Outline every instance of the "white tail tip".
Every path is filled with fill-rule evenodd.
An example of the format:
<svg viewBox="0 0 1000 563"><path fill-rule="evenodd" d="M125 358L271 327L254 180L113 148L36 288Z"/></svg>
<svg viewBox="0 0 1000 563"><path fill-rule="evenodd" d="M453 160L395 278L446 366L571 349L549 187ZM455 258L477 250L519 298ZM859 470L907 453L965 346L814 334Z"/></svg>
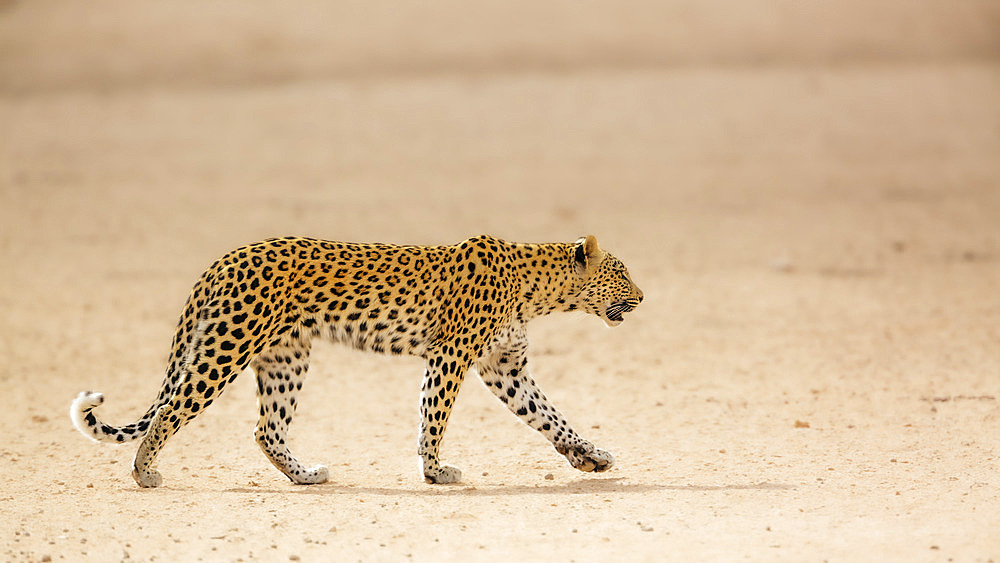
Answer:
<svg viewBox="0 0 1000 563"><path fill-rule="evenodd" d="M85 419L89 411L99 406L104 402L104 398L103 394L89 391L85 391L80 393L71 405L70 415L74 425L82 434L96 441L99 441L96 433L97 429L91 427Z"/></svg>

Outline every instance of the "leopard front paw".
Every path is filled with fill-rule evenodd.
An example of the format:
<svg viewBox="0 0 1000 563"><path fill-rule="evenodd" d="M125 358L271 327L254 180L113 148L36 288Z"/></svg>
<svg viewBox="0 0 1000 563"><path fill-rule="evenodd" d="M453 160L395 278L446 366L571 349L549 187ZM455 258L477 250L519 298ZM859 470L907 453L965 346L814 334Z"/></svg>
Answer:
<svg viewBox="0 0 1000 563"><path fill-rule="evenodd" d="M288 476L293 483L302 485L313 484L319 484L327 482L329 474L328 468L322 465L318 465L310 469L306 470L299 474L292 474Z"/></svg>
<svg viewBox="0 0 1000 563"><path fill-rule="evenodd" d="M588 472L602 472L612 467L614 463L614 458L611 453L597 448L589 442L566 448L560 449L560 453L563 453L573 467L581 471Z"/></svg>
<svg viewBox="0 0 1000 563"><path fill-rule="evenodd" d="M457 468L449 466L441 466L437 468L429 470L425 468L424 473L425 481L430 484L442 484L455 483L460 481L463 473Z"/></svg>
<svg viewBox="0 0 1000 563"><path fill-rule="evenodd" d="M139 486L145 488L152 488L159 487L162 483L162 475L157 471L152 469L141 472L137 469L133 468L132 476Z"/></svg>

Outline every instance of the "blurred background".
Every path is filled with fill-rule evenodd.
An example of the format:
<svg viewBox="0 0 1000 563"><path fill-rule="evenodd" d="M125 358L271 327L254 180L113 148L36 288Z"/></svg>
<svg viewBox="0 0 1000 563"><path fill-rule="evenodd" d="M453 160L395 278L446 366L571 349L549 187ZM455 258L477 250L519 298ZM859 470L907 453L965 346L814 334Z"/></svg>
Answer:
<svg viewBox="0 0 1000 563"><path fill-rule="evenodd" d="M765 245L753 261L796 250L802 208L823 208L827 222L855 221L871 235L890 226L844 209L849 200L874 204L943 198L946 208L997 185L1000 6L993 0L866 1L764 0L749 2L428 2L378 7L366 2L158 2L4 0L0 6L0 184L8 204L4 225L28 225L74 236L146 233L142 244L175 244L181 231L196 234L215 251L264 235L294 233L334 238L450 242L484 231L514 239L568 240L588 231L622 243L629 237L660 238L656 248L681 253L684 239L735 238L734 245ZM926 227L900 224L896 237L929 235ZM766 224L745 224L751 210L770 217Z"/></svg>
<svg viewBox="0 0 1000 563"><path fill-rule="evenodd" d="M516 241L570 241L589 233L627 263L647 299L614 333L570 315L541 320L533 330L539 378L571 417L597 423L589 432L620 454L627 479L679 484L708 475L708 487L764 482L817 485L813 464L838 468L840 498L807 487L773 499L773 507L831 505L827 514L804 514L809 540L785 539L814 558L814 546L848 546L845 559L869 556L853 540L880 529L899 555L915 548L907 532L938 516L952 545L983 546L968 537L992 538L999 499L981 485L1000 459L997 375L1000 362L1000 3L994 0L523 1L384 3L310 0L305 2L0 0L0 382L19 383L8 397L20 407L0 421L14 432L9 448L33 447L39 432L50 432L52 453L71 442L74 455L108 459L73 433L61 414L78 388L113 389L105 412L111 421L129 420L153 393L172 329L188 290L208 263L234 247L270 236L303 235L336 240L442 244L485 233ZM449 444L456 456L511 465L495 473L514 476L525 433L483 390L465 387ZM418 370L410 362L350 357L351 365L382 378L349 380L361 395L395 380L393 437L378 458L404 464L383 473L409 481ZM342 396L339 364L351 352L322 348L316 355L315 399L305 398L299 436L316 448L341 448L324 434L340 419L319 407ZM250 450L252 377L198 421ZM708 521L735 535L673 535L707 553L765 521ZM672 506L681 491L648 488L633 510ZM875 469L888 475L904 455L914 463L887 480L867 480ZM210 457L202 432L177 437ZM345 468L360 483L378 480L372 469ZM769 558L771 540L760 537L753 558ZM894 505L902 481L910 484L908 506ZM813 434L790 434L798 419L811 423ZM246 462L273 476L254 450ZM365 429L386 419L372 413L358 422ZM694 499L689 522L709 512ZM676 528L663 508L657 530ZM542 460L552 461L546 444L532 442ZM667 431L632 439L649 424ZM971 550L950 555L971 560L988 552ZM756 496L743 507L751 517L761 506ZM959 500L984 507L970 517ZM238 429L223 416L246 417ZM931 489L945 473L957 479ZM102 465L89 479L108 479Z"/></svg>

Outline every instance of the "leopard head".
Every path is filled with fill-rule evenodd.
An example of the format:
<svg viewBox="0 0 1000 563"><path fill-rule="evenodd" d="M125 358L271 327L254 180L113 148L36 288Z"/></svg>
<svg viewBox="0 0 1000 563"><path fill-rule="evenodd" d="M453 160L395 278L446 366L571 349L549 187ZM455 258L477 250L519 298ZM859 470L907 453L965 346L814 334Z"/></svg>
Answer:
<svg viewBox="0 0 1000 563"><path fill-rule="evenodd" d="M635 309L643 299L643 293L632 280L625 265L617 258L599 248L596 237L588 236L575 242L574 257L576 272L581 282L580 291L577 298L577 304L580 309L600 317L610 328L619 325L623 320L623 315Z"/></svg>

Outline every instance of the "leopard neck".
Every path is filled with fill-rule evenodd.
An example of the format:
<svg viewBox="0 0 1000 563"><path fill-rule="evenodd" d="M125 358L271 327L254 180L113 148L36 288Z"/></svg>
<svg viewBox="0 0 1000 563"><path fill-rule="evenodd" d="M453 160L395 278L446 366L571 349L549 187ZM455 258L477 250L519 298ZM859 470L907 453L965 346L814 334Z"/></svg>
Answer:
<svg viewBox="0 0 1000 563"><path fill-rule="evenodd" d="M520 282L517 317L522 322L557 311L571 311L577 308L576 297L579 292L579 281L573 263L573 253L576 245L565 243L547 243L537 244L515 243L510 255Z"/></svg>

